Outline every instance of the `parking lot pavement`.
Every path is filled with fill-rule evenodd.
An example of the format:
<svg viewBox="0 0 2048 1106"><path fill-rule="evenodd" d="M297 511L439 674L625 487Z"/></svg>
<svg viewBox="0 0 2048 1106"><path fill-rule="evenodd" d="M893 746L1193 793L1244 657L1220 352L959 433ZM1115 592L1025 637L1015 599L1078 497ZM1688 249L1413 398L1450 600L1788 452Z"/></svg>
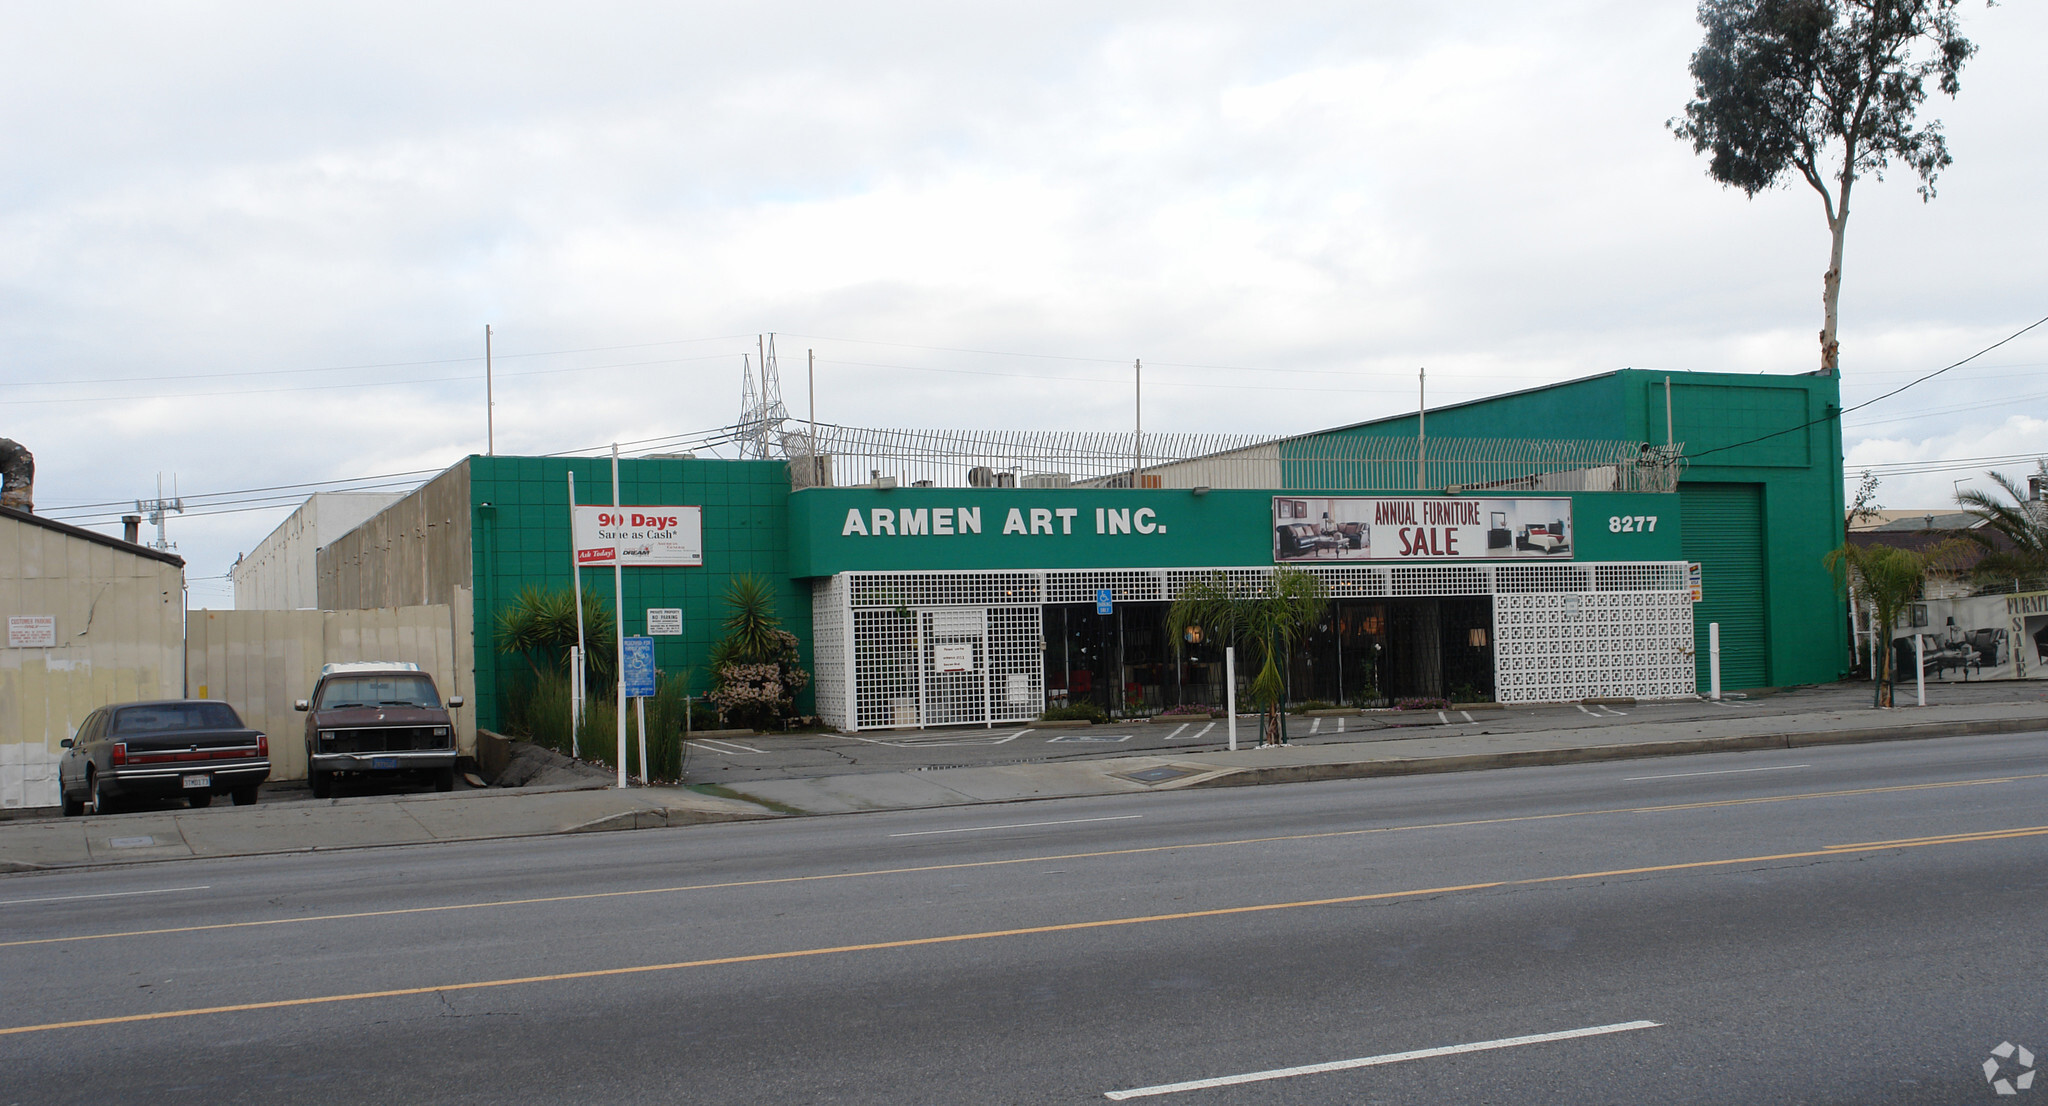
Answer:
<svg viewBox="0 0 2048 1106"><path fill-rule="evenodd" d="M749 782L871 773L1054 763L1140 755L1214 752L1228 749L1228 723L1221 718L1181 722L1125 722L1078 728L1051 728L1029 724L872 731L855 734L821 733L765 734L694 739L689 744L686 770L691 782L739 786ZM1597 701L1458 710L1377 711L1320 717L1288 716L1288 740L1293 745L1312 746L1405 740L1422 736L1547 734L1605 744L1602 732L1620 727L1703 726L1747 721L1767 730L1775 720L1818 715L1910 722L1910 706L1883 713L1872 709L1869 683L1843 683L1783 690L1729 693L1721 700ZM1928 686L1929 707L1950 708L2048 702L2048 683L1958 682ZM1244 714L1237 723L1240 749L1257 743L1259 718ZM1915 692L1910 683L1900 688L1899 703L1912 704Z"/></svg>

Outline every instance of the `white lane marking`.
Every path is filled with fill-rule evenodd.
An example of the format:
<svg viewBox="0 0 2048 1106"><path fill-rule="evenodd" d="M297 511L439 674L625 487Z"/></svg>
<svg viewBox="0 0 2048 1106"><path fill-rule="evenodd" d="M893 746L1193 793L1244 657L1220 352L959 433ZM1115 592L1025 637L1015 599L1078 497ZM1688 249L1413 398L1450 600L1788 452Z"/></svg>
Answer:
<svg viewBox="0 0 2048 1106"><path fill-rule="evenodd" d="M745 746L735 742L727 742L714 739L699 739L689 743L705 751L725 755L740 755L765 754L764 750Z"/></svg>
<svg viewBox="0 0 2048 1106"><path fill-rule="evenodd" d="M924 831L894 833L887 835L892 838L999 830L1017 828L1026 828L1123 820L1134 820L1144 817L1141 815L1129 815L1013 824Z"/></svg>
<svg viewBox="0 0 2048 1106"><path fill-rule="evenodd" d="M1323 722L1322 718L1319 717L1313 720L1311 731L1311 735L1319 733Z"/></svg>
<svg viewBox="0 0 2048 1106"><path fill-rule="evenodd" d="M1179 736L1192 723L1183 723L1170 733L1165 740L1171 741Z"/></svg>
<svg viewBox="0 0 2048 1106"><path fill-rule="evenodd" d="M1807 764L1794 764L1796 765L1774 766L1740 769L1707 771L1625 778L1624 782L1631 782L1728 774L1735 774L1805 768L1812 767Z"/></svg>
<svg viewBox="0 0 2048 1106"><path fill-rule="evenodd" d="M1596 718L1601 717L1581 704L1574 704L1575 707L1582 713Z"/></svg>
<svg viewBox="0 0 2048 1106"><path fill-rule="evenodd" d="M1458 712L1463 716L1465 722L1470 723L1474 721L1469 711L1462 711Z"/></svg>
<svg viewBox="0 0 2048 1106"><path fill-rule="evenodd" d="M1133 734L1109 734L1097 735L1085 733L1070 733L1048 738L1048 742L1087 742L1110 743L1127 741Z"/></svg>
<svg viewBox="0 0 2048 1106"><path fill-rule="evenodd" d="M1340 716L1337 720L1338 733L1343 733L1347 730L1345 718Z"/></svg>
<svg viewBox="0 0 2048 1106"><path fill-rule="evenodd" d="M205 890L210 889L210 885L188 886L125 892L86 894L0 901L1 906L87 900Z"/></svg>
<svg viewBox="0 0 2048 1106"><path fill-rule="evenodd" d="M1193 735L1193 739L1198 740L1202 737L1210 732L1215 726L1216 722L1209 722L1204 728Z"/></svg>
<svg viewBox="0 0 2048 1106"><path fill-rule="evenodd" d="M1447 715L1444 711L1438 710L1438 716L1441 724L1450 724Z"/></svg>
<svg viewBox="0 0 2048 1106"><path fill-rule="evenodd" d="M1105 1097L1117 1101L1338 1071L1385 1065L1413 1060L1488 1051L1658 1027L1662 1023L1641 1020L1630 1022L1454 1045L1200 1080L1105 1092Z"/></svg>
<svg viewBox="0 0 2048 1106"><path fill-rule="evenodd" d="M1616 710L1610 706L1602 705L1600 709L1607 714L1616 717L1626 717L1628 713Z"/></svg>

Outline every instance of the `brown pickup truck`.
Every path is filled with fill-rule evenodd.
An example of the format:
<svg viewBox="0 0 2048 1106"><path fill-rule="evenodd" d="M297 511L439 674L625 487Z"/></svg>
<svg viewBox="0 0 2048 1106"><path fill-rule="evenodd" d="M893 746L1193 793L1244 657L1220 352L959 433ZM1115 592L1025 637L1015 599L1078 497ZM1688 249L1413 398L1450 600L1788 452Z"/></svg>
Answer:
<svg viewBox="0 0 2048 1106"><path fill-rule="evenodd" d="M296 710L308 713L305 732L310 787L316 799L330 796L336 776L347 774L361 778L412 776L430 780L438 791L453 790L457 756L455 730L447 709L462 706L461 696L450 697L444 707L432 677L410 662L353 662L324 665L310 700L297 700Z"/></svg>

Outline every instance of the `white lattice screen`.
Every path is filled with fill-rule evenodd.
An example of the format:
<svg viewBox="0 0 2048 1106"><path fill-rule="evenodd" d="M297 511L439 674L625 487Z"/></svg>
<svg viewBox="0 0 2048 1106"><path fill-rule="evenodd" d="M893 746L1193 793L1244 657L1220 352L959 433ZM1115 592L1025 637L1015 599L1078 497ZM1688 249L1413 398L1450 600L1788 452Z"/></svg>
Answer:
<svg viewBox="0 0 2048 1106"><path fill-rule="evenodd" d="M814 686L818 715L823 722L841 730L849 729L849 675L847 670L849 617L848 578L843 573L818 582L813 591L813 652Z"/></svg>
<svg viewBox="0 0 2048 1106"><path fill-rule="evenodd" d="M1217 569L880 573L846 573L817 583L813 594L819 715L844 730L1029 720L1044 703L1042 604L1092 602L1107 587L1116 602L1172 601L1190 581L1221 575L1233 586L1257 587L1273 569L1255 566ZM1327 583L1333 598L1493 596L1496 698L1504 702L1558 701L1598 696L1673 697L1695 694L1692 610L1684 563L1302 565Z"/></svg>

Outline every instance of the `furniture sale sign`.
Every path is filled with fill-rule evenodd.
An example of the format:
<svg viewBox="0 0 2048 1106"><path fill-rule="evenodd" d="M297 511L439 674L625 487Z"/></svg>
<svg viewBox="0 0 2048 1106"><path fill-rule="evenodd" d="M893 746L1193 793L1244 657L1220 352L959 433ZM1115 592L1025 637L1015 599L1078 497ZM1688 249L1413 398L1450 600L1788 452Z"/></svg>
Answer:
<svg viewBox="0 0 2048 1106"><path fill-rule="evenodd" d="M625 567L695 567L703 565L701 506L578 506L574 508L573 538L578 566L606 566L617 563Z"/></svg>
<svg viewBox="0 0 2048 1106"><path fill-rule="evenodd" d="M1568 559L1572 556L1571 499L1561 497L1491 498L1456 496L1404 498L1283 496L1273 498L1273 550L1277 562L1442 560L1539 558Z"/></svg>

